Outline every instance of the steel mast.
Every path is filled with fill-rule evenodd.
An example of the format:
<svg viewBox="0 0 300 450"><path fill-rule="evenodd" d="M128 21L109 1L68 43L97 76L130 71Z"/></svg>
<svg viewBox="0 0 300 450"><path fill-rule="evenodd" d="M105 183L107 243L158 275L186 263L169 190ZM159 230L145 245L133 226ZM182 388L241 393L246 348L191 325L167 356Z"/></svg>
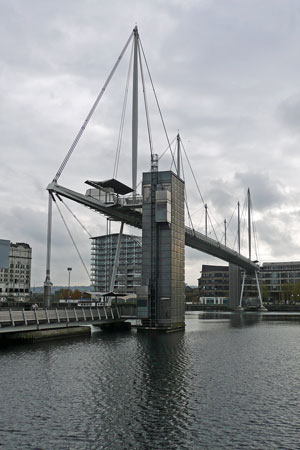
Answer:
<svg viewBox="0 0 300 450"><path fill-rule="evenodd" d="M136 196L137 180L137 169L138 147L138 53L139 37L137 25L133 31L134 46L133 69L133 86L132 109L132 183L133 195Z"/></svg>
<svg viewBox="0 0 300 450"><path fill-rule="evenodd" d="M82 135L85 130L103 95L117 68L133 36L136 37L137 31L137 26L130 35L111 71L87 116L65 157L54 178L52 182L56 184L70 158ZM48 215L47 238L47 245L46 268L46 276L44 284L44 305L46 308L50 306L51 300L51 288L52 284L50 278L51 256L51 247L52 225L52 203L53 199L49 191L48 204Z"/></svg>
<svg viewBox="0 0 300 450"><path fill-rule="evenodd" d="M247 192L248 204L248 235L249 253L249 260L251 260L251 203L250 190L249 187Z"/></svg>
<svg viewBox="0 0 300 450"><path fill-rule="evenodd" d="M177 137L177 174L180 179L180 169L181 151L180 140L180 136L178 132Z"/></svg>

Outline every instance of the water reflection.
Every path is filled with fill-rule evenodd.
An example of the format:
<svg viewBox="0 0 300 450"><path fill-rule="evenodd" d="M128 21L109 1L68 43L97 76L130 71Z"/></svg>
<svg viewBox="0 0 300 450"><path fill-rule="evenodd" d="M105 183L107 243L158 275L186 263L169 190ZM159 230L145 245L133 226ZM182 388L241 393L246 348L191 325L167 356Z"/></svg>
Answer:
<svg viewBox="0 0 300 450"><path fill-rule="evenodd" d="M230 326L233 328L241 328L245 327L254 326L258 324L258 323L262 321L262 315L258 313L232 313L230 317Z"/></svg>
<svg viewBox="0 0 300 450"><path fill-rule="evenodd" d="M167 335L142 335L133 330L128 333L94 333L92 337L21 346L0 352L0 374L2 378L0 428L0 447L7 450L53 449L57 450L142 449L214 449L277 448L295 450L299 448L298 418L297 414L300 361L299 354L299 323L280 324L261 321L260 314L232 314L210 315L212 321L199 319L198 313L186 320L186 332Z"/></svg>
<svg viewBox="0 0 300 450"><path fill-rule="evenodd" d="M140 429L139 442L143 441L145 445L153 442L157 443L155 448L169 448L169 442L172 442L173 446L182 442L182 435L186 432L188 412L187 375L186 370L188 359L188 353L185 344L185 340L184 331L167 335L146 335L138 334L139 352L142 358L140 362L142 369L142 376L139 381L140 400L139 405L140 411L144 413L139 417ZM145 420L145 416L148 416L148 420Z"/></svg>
<svg viewBox="0 0 300 450"><path fill-rule="evenodd" d="M224 321L229 323L230 327L235 328L239 328L257 325L257 324L263 320L263 316L259 313L231 312L206 312L198 314L198 318L202 320L209 321L215 321L219 322Z"/></svg>

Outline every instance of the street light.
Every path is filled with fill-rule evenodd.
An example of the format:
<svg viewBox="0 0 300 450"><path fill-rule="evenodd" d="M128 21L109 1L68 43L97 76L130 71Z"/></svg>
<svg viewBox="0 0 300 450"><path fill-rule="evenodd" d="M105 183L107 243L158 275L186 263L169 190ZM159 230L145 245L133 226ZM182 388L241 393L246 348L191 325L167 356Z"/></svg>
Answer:
<svg viewBox="0 0 300 450"><path fill-rule="evenodd" d="M70 300L70 277L72 269L73 268L69 267L67 268L68 272L68 297L67 302L69 298Z"/></svg>

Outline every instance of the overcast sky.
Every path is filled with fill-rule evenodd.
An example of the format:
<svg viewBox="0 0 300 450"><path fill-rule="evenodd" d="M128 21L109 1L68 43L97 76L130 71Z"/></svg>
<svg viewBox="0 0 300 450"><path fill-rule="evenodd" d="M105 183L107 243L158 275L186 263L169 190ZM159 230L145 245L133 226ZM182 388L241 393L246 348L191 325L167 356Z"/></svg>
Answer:
<svg viewBox="0 0 300 450"><path fill-rule="evenodd" d="M236 206L238 199L243 207L248 186L252 195L259 262L300 260L299 232L300 100L300 2L296 0L140 0L50 0L0 0L0 46L1 50L0 117L1 158L0 169L0 238L29 243L33 249L32 286L42 285L45 278L47 203L46 187L55 174L130 34L133 28L137 24L170 140L180 131L183 143L218 237L222 239L224 219L231 221L226 240L233 245L236 234ZM130 53L129 48L88 127L58 183L84 193L87 179L104 180L112 177ZM71 284L90 284L58 213L54 209L51 279L54 284L67 284L67 267L72 267ZM184 170L189 208L194 228L204 233L204 218L203 205L191 172L185 159ZM131 184L130 110L127 110L118 176L121 182ZM186 249L186 282L197 285L202 263L223 263L196 251ZM100 235L106 232L106 219L78 205L67 202L92 235ZM155 153L162 154L167 145L147 80L147 91ZM138 179L150 166L150 155L141 103L140 116ZM65 216L86 264L90 264L90 240L66 210ZM160 169L170 169L170 156L165 156L160 162ZM246 230L243 225L243 252L247 254ZM135 234L136 230L127 228L125 232Z"/></svg>

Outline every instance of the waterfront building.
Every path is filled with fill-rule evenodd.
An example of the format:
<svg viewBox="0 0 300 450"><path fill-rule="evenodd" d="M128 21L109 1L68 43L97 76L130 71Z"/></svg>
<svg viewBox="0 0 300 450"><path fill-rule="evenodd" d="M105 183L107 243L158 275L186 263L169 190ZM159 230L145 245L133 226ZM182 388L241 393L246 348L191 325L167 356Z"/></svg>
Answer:
<svg viewBox="0 0 300 450"><path fill-rule="evenodd" d="M262 264L260 275L263 293L265 298L274 301L287 301L285 300L299 301L300 293L293 295L293 288L300 280L300 261L296 261L294 262L267 262Z"/></svg>
<svg viewBox="0 0 300 450"><path fill-rule="evenodd" d="M115 292L124 293L136 293L136 287L141 285L141 269L142 247L142 237L122 234L120 249L120 254L114 289ZM110 285L119 234L115 233L94 237L92 239L91 264L91 277L94 289L98 292L108 292L110 289Z"/></svg>
<svg viewBox="0 0 300 450"><path fill-rule="evenodd" d="M229 270L228 266L216 265L202 265L201 277L198 280L198 284L200 300L201 303L206 304L210 303L211 304L224 304L228 302L229 282Z"/></svg>
<svg viewBox="0 0 300 450"><path fill-rule="evenodd" d="M8 240L4 240L0 239L0 299L3 301L13 297L16 301L24 301L29 297L30 292L32 249L27 243L13 243Z"/></svg>
<svg viewBox="0 0 300 450"><path fill-rule="evenodd" d="M199 297L199 303L205 305L228 305L229 303L229 298L227 297Z"/></svg>

